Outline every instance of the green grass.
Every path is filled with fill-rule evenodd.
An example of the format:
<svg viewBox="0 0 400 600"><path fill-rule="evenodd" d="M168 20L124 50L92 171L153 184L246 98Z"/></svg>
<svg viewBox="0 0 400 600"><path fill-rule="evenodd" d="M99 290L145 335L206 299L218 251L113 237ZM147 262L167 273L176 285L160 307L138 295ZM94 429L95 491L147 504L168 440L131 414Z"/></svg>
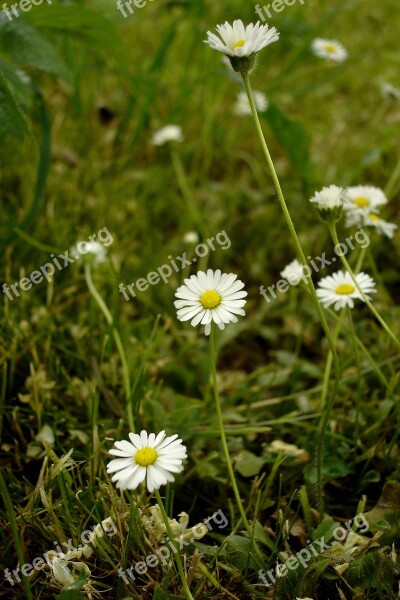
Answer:
<svg viewBox="0 0 400 600"><path fill-rule="evenodd" d="M137 430L177 432L188 449L184 472L162 491L171 518L188 512L190 528L222 509L230 524L181 551L191 592L196 599L396 599L398 591L399 487L399 350L361 302L353 311L359 362L347 320L336 340L342 376L324 447L325 519L319 523L314 461L320 416L320 400L328 349L314 306L301 286L267 304L258 288L274 284L295 254L262 154L251 117L236 117L232 108L241 83L204 42L207 30L226 20L255 21L253 2L197 0L174 2L156 0L124 20L113 3L35 6L27 15L32 28L23 25L22 16L0 35L0 69L14 95L18 112L4 113L9 96L0 80L1 164L3 279L9 286L75 245L106 226L113 238L106 263L91 271L95 287L111 312L127 358ZM42 282L12 301L3 293L0 346L1 508L1 570L30 562L69 539L78 547L81 533L112 516L116 533L97 544L90 556L77 558L87 576L65 591L46 566L12 587L1 572L1 598L93 598L145 600L184 597L175 566L157 566L127 585L118 574L153 551L156 545L143 522L155 500L143 488L121 495L105 471L113 441L127 438L129 428L122 366L113 331L87 287L82 261L55 273L53 283ZM400 102L381 96L380 84L398 82L398 2L308 0L287 8L270 21L281 33L281 40L262 51L251 84L268 95L271 106L260 118L305 256L334 256L329 231L307 200L325 185L373 184L387 190L391 201L381 212L388 221L399 222L398 140ZM175 290L192 271L179 272L127 302L118 291L119 283L130 284L186 252L192 258L195 244L183 241L186 233L202 228L202 241L224 230L232 244L225 250L218 246L198 266L237 273L249 292L245 317L217 334L218 378L226 435L240 493L266 572L322 536L331 544L334 528L362 512L370 525L355 547L341 542L266 588L258 576L260 564L242 524L227 472L213 399L208 342L201 330L179 322L173 305ZM378 281L374 305L399 337L399 232L392 240L373 234L362 268ZM169 150L151 146L152 133L169 122L182 126L185 142L176 145L185 179L178 181ZM333 37L346 45L350 58L342 65L331 65L309 53L309 42L317 36ZM301 449L297 457L273 451L277 439ZM24 86L5 69L5 60L12 70L24 68L32 83ZM46 424L56 436L53 446L34 439ZM359 247L347 256L354 267L360 253ZM187 202L192 201L202 224L195 221ZM326 312L333 332L337 315ZM339 239L350 234L340 222ZM334 271L329 266L314 282Z"/></svg>

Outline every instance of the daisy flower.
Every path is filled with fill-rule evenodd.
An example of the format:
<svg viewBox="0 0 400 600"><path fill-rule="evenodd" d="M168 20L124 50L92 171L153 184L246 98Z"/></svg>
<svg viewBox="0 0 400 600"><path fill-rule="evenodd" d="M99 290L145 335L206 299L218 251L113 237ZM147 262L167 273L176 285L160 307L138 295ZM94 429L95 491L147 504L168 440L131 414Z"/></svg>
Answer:
<svg viewBox="0 0 400 600"><path fill-rule="evenodd" d="M389 83L383 83L381 86L381 92L383 97L388 98L395 99L399 101L400 101L400 89L396 87Z"/></svg>
<svg viewBox="0 0 400 600"><path fill-rule="evenodd" d="M389 238L393 238L395 232L398 227L397 224L391 223L384 220L376 214L371 213L365 217L363 224L366 226L371 226L375 228L378 233L385 235Z"/></svg>
<svg viewBox="0 0 400 600"><path fill-rule="evenodd" d="M156 146L161 146L168 142L172 141L183 142L183 136L181 128L180 126L169 124L171 125L167 125L154 133L152 137L152 144Z"/></svg>
<svg viewBox="0 0 400 600"><path fill-rule="evenodd" d="M388 203L388 200L382 190L374 186L353 186L346 189L343 195L343 207L346 213L346 226L357 225L361 225L364 217L368 216L371 213L376 213L379 211L379 207Z"/></svg>
<svg viewBox="0 0 400 600"><path fill-rule="evenodd" d="M279 34L274 26L270 30L267 24L263 25L259 22L245 26L241 20L235 20L232 26L227 22L222 25L217 25L216 29L220 37L209 31L207 33L208 39L203 41L214 49L222 52L230 58L231 64L235 71L240 71L245 70L247 73L254 65L254 60L246 61L249 58L254 58L257 53L265 47L279 39Z"/></svg>
<svg viewBox="0 0 400 600"><path fill-rule="evenodd" d="M238 116L242 116L251 115L252 113L249 100L246 92L243 91L238 94L234 108L234 114ZM269 102L267 96L262 92L255 90L253 92L253 96L256 108L258 112L265 112L269 106Z"/></svg>
<svg viewBox="0 0 400 600"><path fill-rule="evenodd" d="M91 256L94 264L97 265L102 263L106 261L107 257L107 251L105 247L99 242L95 241L91 241L86 244L86 254L92 255Z"/></svg>
<svg viewBox="0 0 400 600"><path fill-rule="evenodd" d="M330 307L333 303L335 311L347 306L354 308L354 299L363 300L360 293L354 283L349 272L339 271L332 275L324 278L319 282L316 292L319 299L325 308ZM376 293L375 281L368 275L364 273L360 273L356 275L356 280L359 287L368 300L370 300L369 293Z"/></svg>
<svg viewBox="0 0 400 600"><path fill-rule="evenodd" d="M320 191L315 193L315 194L310 200L311 203L315 203L323 220L336 220L340 217L343 205L343 189L335 185L328 186L330 187L325 187Z"/></svg>
<svg viewBox="0 0 400 600"><path fill-rule="evenodd" d="M237 322L237 315L245 315L243 308L246 302L243 298L247 297L247 292L243 291L244 283L237 279L237 275L232 273L228 274L223 273L219 270L208 269L207 273L201 271L184 280L185 285L178 287L175 296L179 299L174 302L177 312L177 316L180 321L191 320L191 326L205 325L205 334L209 335L211 331L211 322L215 322L222 331L229 322Z"/></svg>
<svg viewBox="0 0 400 600"><path fill-rule="evenodd" d="M303 279L307 283L304 272L303 267L299 260L295 259L290 263L281 271L280 275L290 283L288 284L296 286Z"/></svg>
<svg viewBox="0 0 400 600"><path fill-rule="evenodd" d="M330 60L336 62L342 62L346 59L348 55L347 51L342 44L334 40L323 39L321 38L317 38L313 40L311 47L312 51L316 56Z"/></svg>
<svg viewBox="0 0 400 600"><path fill-rule="evenodd" d="M172 473L179 473L183 470L182 461L187 457L186 448L181 442L177 434L167 437L165 431L160 432L157 436L153 433L148 434L144 429L140 434L129 433L130 442L124 440L115 442L115 447L109 451L110 454L119 457L110 462L107 466L107 473L113 473L112 481L116 483L117 488L134 490L146 479L147 488L150 493L169 482L175 481Z"/></svg>

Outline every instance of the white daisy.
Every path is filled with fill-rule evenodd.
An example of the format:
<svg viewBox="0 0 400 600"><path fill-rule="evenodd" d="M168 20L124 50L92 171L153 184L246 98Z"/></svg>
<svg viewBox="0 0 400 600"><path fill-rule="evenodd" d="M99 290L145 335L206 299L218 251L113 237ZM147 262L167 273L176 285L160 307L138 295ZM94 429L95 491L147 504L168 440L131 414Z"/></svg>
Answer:
<svg viewBox="0 0 400 600"><path fill-rule="evenodd" d="M194 231L190 231L186 233L183 238L183 241L188 244L197 244L199 241L199 235Z"/></svg>
<svg viewBox="0 0 400 600"><path fill-rule="evenodd" d="M366 217L371 213L376 213L379 211L379 207L388 203L388 200L382 190L374 186L353 186L346 189L343 194L343 207L346 213L346 226L349 227L353 225L362 225L364 217Z"/></svg>
<svg viewBox="0 0 400 600"><path fill-rule="evenodd" d="M343 205L343 189L335 185L330 185L329 187L325 187L320 191L315 193L315 194L310 200L311 203L316 203L319 210L325 210L329 211L335 209L340 209Z"/></svg>
<svg viewBox="0 0 400 600"><path fill-rule="evenodd" d="M170 124L172 125L167 125L154 133L152 137L152 144L158 146L164 145L166 143L172 141L183 142L183 136L182 131L180 126Z"/></svg>
<svg viewBox="0 0 400 600"><path fill-rule="evenodd" d="M93 256L93 263L96 265L103 263L107 260L107 251L103 244L99 242L95 241L91 241L86 243L86 254Z"/></svg>
<svg viewBox="0 0 400 600"><path fill-rule="evenodd" d="M130 442L124 440L115 442L115 447L108 452L118 457L110 462L107 466L107 473L114 473L111 480L117 482L116 487L122 489L136 489L138 485L146 479L147 488L150 493L169 482L175 481L172 473L179 473L183 470L182 461L187 457L186 448L177 434L167 437L165 431L160 432L157 436L153 433L148 434L144 429L140 434L129 433Z"/></svg>
<svg viewBox="0 0 400 600"><path fill-rule="evenodd" d="M237 275L223 273L219 270L208 269L207 273L201 271L184 280L185 285L178 287L175 296L179 299L174 302L177 312L177 316L180 321L191 320L191 326L205 325L205 334L209 335L211 331L211 321L215 322L221 330L230 322L237 322L237 315L245 315L243 308L246 302L243 298L247 297L247 292L243 291L244 283L237 279Z"/></svg>
<svg viewBox="0 0 400 600"><path fill-rule="evenodd" d="M249 24L246 28L241 20L235 20L232 26L227 22L223 25L217 25L216 29L221 38L209 31L207 32L208 38L205 42L212 48L232 57L247 57L259 52L263 48L279 39L279 34L274 26L270 30L267 24L261 25L259 21L255 24Z"/></svg>
<svg viewBox="0 0 400 600"><path fill-rule="evenodd" d="M335 311L347 306L354 308L354 299L362 300L361 295L348 272L338 271L332 275L324 278L319 282L316 292L319 299L325 308L330 307L333 303ZM359 287L368 300L370 300L369 293L376 293L375 281L368 275L364 273L360 273L356 275L356 280Z"/></svg>
<svg viewBox="0 0 400 600"><path fill-rule="evenodd" d="M252 114L249 100L246 92L243 91L238 94L234 108L234 114L238 116L244 116ZM255 90L253 92L253 96L256 108L258 112L265 112L269 106L269 102L267 96L262 92Z"/></svg>
<svg viewBox="0 0 400 600"><path fill-rule="evenodd" d="M296 259L295 259L290 263L281 271L280 275L290 283L288 284L296 286L303 279L307 284L308 282L306 278L305 279L305 274L303 269L303 265Z"/></svg>
<svg viewBox="0 0 400 600"><path fill-rule="evenodd" d="M389 83L383 83L381 86L381 92L383 97L395 99L399 101L400 101L400 89L396 87Z"/></svg>
<svg viewBox="0 0 400 600"><path fill-rule="evenodd" d="M317 38L313 40L312 45L311 44L312 51L316 56L337 62L342 62L346 59L348 55L347 51L342 44L334 40L323 39L321 38Z"/></svg>
<svg viewBox="0 0 400 600"><path fill-rule="evenodd" d="M363 224L366 226L371 226L375 228L378 233L386 235L389 238L393 238L395 232L398 227L397 224L391 223L384 220L376 214L372 213L364 217Z"/></svg>

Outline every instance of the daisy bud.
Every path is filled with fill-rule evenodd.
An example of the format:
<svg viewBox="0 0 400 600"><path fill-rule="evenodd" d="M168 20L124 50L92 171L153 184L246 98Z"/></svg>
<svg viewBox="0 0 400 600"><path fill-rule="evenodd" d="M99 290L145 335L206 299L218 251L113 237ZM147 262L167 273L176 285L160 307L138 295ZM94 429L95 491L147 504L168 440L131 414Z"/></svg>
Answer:
<svg viewBox="0 0 400 600"><path fill-rule="evenodd" d="M315 193L315 195L309 201L316 204L320 214L320 216L323 221L333 223L339 220L343 207L343 197L342 199L343 189L335 185L331 185L330 187L325 187L320 191Z"/></svg>

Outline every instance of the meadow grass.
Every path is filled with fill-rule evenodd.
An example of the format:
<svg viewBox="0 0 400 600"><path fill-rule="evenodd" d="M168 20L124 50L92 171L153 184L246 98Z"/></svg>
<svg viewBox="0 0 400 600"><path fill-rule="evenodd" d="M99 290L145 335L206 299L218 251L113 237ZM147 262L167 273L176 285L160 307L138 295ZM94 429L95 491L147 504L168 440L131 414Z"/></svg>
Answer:
<svg viewBox="0 0 400 600"><path fill-rule="evenodd" d="M399 588L398 540L399 536L399 348L361 301L347 315L325 310L340 361L340 386L327 425L322 454L323 514L315 464L320 424L334 380L328 344L306 287L299 285L266 303L258 288L279 282L281 270L297 256L250 116L237 117L232 110L242 82L203 41L218 22L256 21L253 2L197 0L153 1L125 20L110 2L32 7L25 31L23 15L2 33L0 71L8 82L29 128L24 136L12 136L5 89L0 80L1 160L3 279L9 286L100 230L106 228L112 238L105 263L90 268L78 260L11 300L3 292L0 347L1 511L1 598L80 598L155 599L187 597L178 564L166 561L130 579L119 574L142 561L164 542L147 524L156 499L142 487L121 494L106 470L114 440L124 440L131 429L178 434L188 450L183 472L159 491L170 519L187 512L191 528L221 511L229 523L179 550L187 586L193 598L284 599L396 599ZM335 256L329 230L308 200L322 186L374 185L386 191L389 201L381 213L390 222L398 223L400 101L381 95L381 84L398 82L398 1L304 1L273 15L269 23L280 31L280 40L262 51L250 83L268 96L270 107L259 117L305 256ZM177 320L173 294L187 276L208 268L236 273L248 292L245 315L215 336L216 374L214 381L208 341L201 329ZM391 240L366 227L371 243L364 250L357 245L346 257L353 268L361 267L378 283L372 304L399 338L399 232ZM47 564L12 583L3 575L59 546L78 548L82 533L111 517L114 528L83 553L82 549L52 569ZM218 244L202 259L126 301L119 290L185 254L192 259L196 245L223 232L230 243ZM308 48L315 37L338 38L349 52L347 61L336 65L313 56ZM278 578L275 567L321 538L331 547ZM246 519L241 515L228 471L214 405L218 388L227 447ZM170 122L182 127L184 141L157 147L150 142L154 132ZM335 543L334 529L351 520L355 532ZM6 70L6 63L29 74L30 83L23 85ZM313 275L314 284L340 267L338 262ZM352 232L340 221L336 230L342 241ZM364 515L369 528L359 531L355 517ZM197 232L198 242L184 240L186 233ZM259 573L274 570L266 585Z"/></svg>

